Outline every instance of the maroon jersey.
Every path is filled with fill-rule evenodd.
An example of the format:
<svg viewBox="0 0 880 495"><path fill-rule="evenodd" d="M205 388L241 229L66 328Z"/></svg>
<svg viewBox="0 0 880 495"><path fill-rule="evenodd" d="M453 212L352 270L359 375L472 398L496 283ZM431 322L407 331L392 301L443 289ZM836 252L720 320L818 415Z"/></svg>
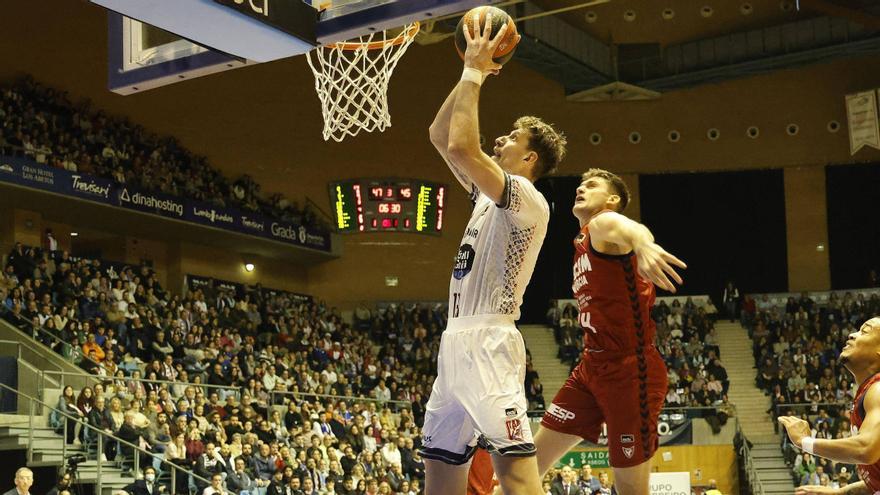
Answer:
<svg viewBox="0 0 880 495"><path fill-rule="evenodd" d="M637 262L634 252L624 255L611 255L598 252L592 247L588 226L584 226L574 241L575 251L573 266L573 291L579 307L579 322L584 331L585 353L591 350L607 352L609 357L613 354L639 352L654 342L656 327L650 315L655 299L655 290L653 284L639 276ZM604 353L590 352L593 357L601 357Z"/></svg>
<svg viewBox="0 0 880 495"><path fill-rule="evenodd" d="M858 389L852 408L851 415L852 431L854 435L858 433L866 414L864 403L865 396L869 388L875 383L880 382L880 372L865 381ZM872 492L876 492L880 491L880 462L870 465L858 465L857 470L860 478Z"/></svg>

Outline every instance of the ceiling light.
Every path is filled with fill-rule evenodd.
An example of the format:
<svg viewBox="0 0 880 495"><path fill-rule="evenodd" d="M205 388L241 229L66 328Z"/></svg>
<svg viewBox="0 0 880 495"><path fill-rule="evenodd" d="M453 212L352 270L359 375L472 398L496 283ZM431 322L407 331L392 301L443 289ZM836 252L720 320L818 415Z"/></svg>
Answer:
<svg viewBox="0 0 880 495"><path fill-rule="evenodd" d="M255 268L255 265L252 263L245 263L244 265L244 269L248 272L253 272Z"/></svg>

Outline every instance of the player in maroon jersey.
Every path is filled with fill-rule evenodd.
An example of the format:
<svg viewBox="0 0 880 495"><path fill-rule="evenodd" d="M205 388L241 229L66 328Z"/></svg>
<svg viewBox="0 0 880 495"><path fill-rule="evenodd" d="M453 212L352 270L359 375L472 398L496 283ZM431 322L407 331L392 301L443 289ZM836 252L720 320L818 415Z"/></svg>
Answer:
<svg viewBox="0 0 880 495"><path fill-rule="evenodd" d="M838 462L856 464L861 481L839 489L821 486L802 486L795 491L798 495L846 493L853 495L867 495L880 493L880 386L875 385L880 382L880 317L874 317L863 324L858 332L851 333L840 355L840 361L853 375L859 386L851 411L852 437L836 439L817 439L812 437L809 423L794 416L782 416L777 419L787 430L792 443L806 452Z"/></svg>
<svg viewBox="0 0 880 495"><path fill-rule="evenodd" d="M585 347L583 357L544 415L541 428L535 438L540 473L545 473L559 458L582 440L597 442L603 422L607 425L610 464L613 468L617 492L622 495L648 494L649 462L658 445L657 422L667 390L666 366L654 344L655 326L650 314L655 298L655 285L671 292L683 281L672 266L686 268L685 264L655 243L653 236L647 228L621 214L629 200L629 192L624 182L615 174L599 169L590 169L583 175L572 211L580 223L581 231L574 241L575 247L573 292L578 302L580 323L584 331Z"/></svg>

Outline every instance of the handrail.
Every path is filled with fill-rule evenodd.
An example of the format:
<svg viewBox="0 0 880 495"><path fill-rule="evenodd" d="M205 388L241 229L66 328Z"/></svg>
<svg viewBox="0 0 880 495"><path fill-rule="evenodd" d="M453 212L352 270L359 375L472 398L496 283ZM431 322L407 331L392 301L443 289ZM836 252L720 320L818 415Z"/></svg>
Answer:
<svg viewBox="0 0 880 495"><path fill-rule="evenodd" d="M209 389L215 389L228 390L238 394L241 390L241 387L217 385L202 383L186 382L166 380L154 380L143 378L135 378L126 376L123 381L131 382L154 383L172 385L180 385L197 387L201 387ZM63 377L68 375L81 376L81 374L76 372L54 371L47 370L43 372L48 375L61 375L63 384ZM86 373L87 376L94 377L103 382L120 380L114 376L109 376L103 377Z"/></svg>
<svg viewBox="0 0 880 495"><path fill-rule="evenodd" d="M269 391L271 403L275 405L275 395L288 395L296 397L302 396L337 399L355 402L375 402L385 404L389 404L402 405L406 406L412 403L408 401L394 400L383 400L374 398L364 397L344 396L328 394L320 394L304 392L284 391Z"/></svg>
<svg viewBox="0 0 880 495"><path fill-rule="evenodd" d="M410 404L410 401L392 400L384 400L366 397L346 396L327 394L321 394L305 392L283 391L272 391L267 393L269 393L271 402L275 404L274 395L287 395L297 397L301 396L323 398L329 398L350 401L373 402L406 406ZM164 380L153 380L142 378L125 377L124 381L129 382L133 381L147 383L154 383L170 385L182 385L186 387L190 386L211 389L217 389L229 391L240 396L242 392L242 387L229 386L200 383L174 381ZM94 378L100 381L114 381L119 379L116 377L101 377L85 373L80 373L60 371L42 370L41 375L58 375L62 377L61 385L64 385L63 376L85 376ZM713 408L707 407L704 409L711 409Z"/></svg>
<svg viewBox="0 0 880 495"><path fill-rule="evenodd" d="M780 408L786 407L796 409L800 408L815 407L841 407L848 408L852 402L843 401L841 402L831 402L809 403L782 403L775 406L777 410Z"/></svg>
<svg viewBox="0 0 880 495"><path fill-rule="evenodd" d="M31 347L20 341L16 341L4 339L0 339L0 344L11 344L17 346L17 359L22 359L22 355L21 350L22 347L29 347L31 351L38 352L43 352L42 350Z"/></svg>
<svg viewBox="0 0 880 495"><path fill-rule="evenodd" d="M735 413L737 433L741 439L742 444L741 448L745 466L746 473L751 489L752 495L764 495L763 485L754 464L748 439L742 429L739 415L736 406L732 405Z"/></svg>
<svg viewBox="0 0 880 495"><path fill-rule="evenodd" d="M173 485L177 471L181 471L183 475L191 475L195 479L210 485L210 481L173 463L165 461L163 457L159 456L122 439L117 436L90 425L87 421L83 422L77 417L53 407L39 399L32 397L5 384L0 382L0 393L4 389L29 401L30 408L27 456L28 463L33 462L33 438L34 428L33 421L35 416L34 411L34 404L38 404L55 412L66 419L81 423L82 427L92 431L97 434L98 439L97 462L97 488L96 493L103 493L102 479L101 472L103 463L108 461L102 461L103 443L106 439L114 440L120 445L126 445L139 454L144 454L171 467ZM64 435L62 447L62 459L66 459L67 444L66 440L68 421L64 421ZM134 471L138 472L140 468L140 455L134 455Z"/></svg>
<svg viewBox="0 0 880 495"><path fill-rule="evenodd" d="M21 347L26 347L31 351L38 354L46 353L44 349L40 349L39 347L46 347L38 342L34 342L32 338L30 340L25 341L21 341L5 340L7 339L0 340L0 343L5 344L15 344L18 348L18 352L17 359L23 359L21 351ZM53 363L48 363L56 367L61 371L61 367ZM14 325L10 324L11 325L15 328Z"/></svg>
<svg viewBox="0 0 880 495"><path fill-rule="evenodd" d="M31 321L16 315L17 320L27 324L33 332L37 332L43 335L47 336L61 345L71 345L71 344L57 336L36 325ZM73 364L77 364L85 360L90 362L98 366L102 365L98 362L93 360L86 355L82 353L80 361L76 362L51 349L50 350ZM6 321L14 327L18 328L16 324L6 319ZM36 341L37 344L41 346L46 347L42 342ZM31 339L35 341L35 336L31 334Z"/></svg>

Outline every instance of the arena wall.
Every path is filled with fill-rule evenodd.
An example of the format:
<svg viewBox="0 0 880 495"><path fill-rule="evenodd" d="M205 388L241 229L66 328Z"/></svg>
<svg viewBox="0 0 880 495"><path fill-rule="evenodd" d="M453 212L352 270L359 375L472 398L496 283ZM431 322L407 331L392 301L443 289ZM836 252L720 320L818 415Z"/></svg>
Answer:
<svg viewBox="0 0 880 495"><path fill-rule="evenodd" d="M329 210L326 186L330 180L352 177L396 176L455 182L428 142L427 129L438 107L460 74L460 62L450 43L413 47L395 73L390 92L393 127L383 134L362 135L340 144L320 140L320 113L310 74L302 57L236 70L124 98L106 90L106 15L102 9L89 3L49 0L42 2L17 2L6 7L4 15L12 20L0 42L0 81L31 73L37 80L69 92L75 102L85 96L110 114L122 114L156 132L176 136L188 148L206 156L231 177L248 172L269 192L281 191L293 198L309 197L325 211ZM818 206L825 196L816 181L824 164L850 162L843 95L880 85L880 68L871 57L849 59L666 93L657 101L588 104L566 102L562 86L513 61L506 66L502 77L490 79L482 96L482 130L489 139L506 132L514 118L525 113L537 114L558 125L570 138L570 152L559 173L576 174L595 165L628 174L782 167L799 167L786 175L788 208L789 270L793 288L828 288L827 253L809 252L824 235ZM395 234L344 236L344 257L309 269L281 268L259 274L343 304L366 299L445 299L448 270L470 210L465 194L452 186L444 235L439 238ZM187 269L198 269L242 280L251 275L230 272L228 261L193 254L167 272L175 275ZM863 150L855 158L863 161L880 159L880 150ZM761 128L757 140L747 137L743 121ZM712 143L705 135L709 127L720 129L722 138ZM626 138L632 130L642 133L642 143L633 146ZM844 125L838 133L829 133L825 125L833 119ZM680 142L673 144L665 138L672 128L682 133ZM593 147L587 139L592 132L603 134L602 144ZM788 136L784 128L792 122L801 126L797 136ZM385 287L385 276L398 276L398 287ZM630 214L639 213L637 200Z"/></svg>

